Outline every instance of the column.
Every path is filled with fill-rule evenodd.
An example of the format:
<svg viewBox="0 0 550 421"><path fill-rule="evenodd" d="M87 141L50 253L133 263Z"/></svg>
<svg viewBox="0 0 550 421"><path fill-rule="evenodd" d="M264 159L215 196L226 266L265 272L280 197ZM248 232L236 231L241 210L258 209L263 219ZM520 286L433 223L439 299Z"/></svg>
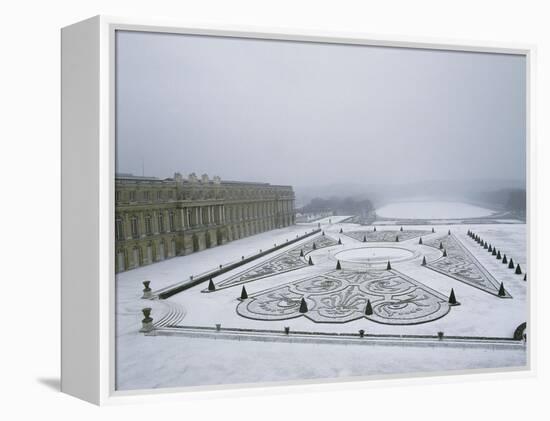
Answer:
<svg viewBox="0 0 550 421"><path fill-rule="evenodd" d="M124 213L122 217L123 219L124 234L127 240L130 240L132 237L131 226L130 217L128 213Z"/></svg>
<svg viewBox="0 0 550 421"><path fill-rule="evenodd" d="M144 237L148 234L146 234L145 220L145 216L144 212L140 212L138 218L140 234L140 237Z"/></svg>
<svg viewBox="0 0 550 421"><path fill-rule="evenodd" d="M154 234L158 234L159 232L158 220L158 216L156 211L153 211L152 218L152 230Z"/></svg>

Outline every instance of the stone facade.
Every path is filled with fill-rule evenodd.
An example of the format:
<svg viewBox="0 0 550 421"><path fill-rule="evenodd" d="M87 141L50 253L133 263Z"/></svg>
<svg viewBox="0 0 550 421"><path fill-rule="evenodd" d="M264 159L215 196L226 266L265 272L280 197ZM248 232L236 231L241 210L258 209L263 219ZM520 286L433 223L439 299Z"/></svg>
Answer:
<svg viewBox="0 0 550 421"><path fill-rule="evenodd" d="M185 255L226 243L233 240L266 231L295 224L294 195L292 187L265 183L223 181L218 177L209 178L206 174L199 177L192 173L186 178L177 172L173 178L164 179L118 174L115 180L115 259L116 273L173 257Z"/></svg>

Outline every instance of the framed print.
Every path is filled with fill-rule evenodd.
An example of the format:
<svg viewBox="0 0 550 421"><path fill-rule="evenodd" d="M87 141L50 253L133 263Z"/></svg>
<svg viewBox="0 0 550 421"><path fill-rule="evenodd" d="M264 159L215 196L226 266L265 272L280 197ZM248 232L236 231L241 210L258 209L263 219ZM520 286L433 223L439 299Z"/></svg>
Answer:
<svg viewBox="0 0 550 421"><path fill-rule="evenodd" d="M62 189L63 193L62 272L62 391L99 404L145 395L302 384L443 375L524 372L532 371L530 326L532 285L529 243L532 230L530 140L531 47L468 45L301 32L287 33L234 28L192 28L98 17L62 29Z"/></svg>

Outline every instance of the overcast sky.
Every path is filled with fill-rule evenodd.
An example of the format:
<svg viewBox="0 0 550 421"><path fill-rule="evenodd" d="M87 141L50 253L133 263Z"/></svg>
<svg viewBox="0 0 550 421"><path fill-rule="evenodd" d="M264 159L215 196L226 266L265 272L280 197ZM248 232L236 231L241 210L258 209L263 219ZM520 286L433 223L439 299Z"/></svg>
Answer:
<svg viewBox="0 0 550 421"><path fill-rule="evenodd" d="M224 179L318 186L341 183L394 184L433 180L525 179L525 117L525 57L521 56L290 42L130 32L117 32L117 171L141 175L143 161L146 175L169 177L175 172L219 175Z"/></svg>

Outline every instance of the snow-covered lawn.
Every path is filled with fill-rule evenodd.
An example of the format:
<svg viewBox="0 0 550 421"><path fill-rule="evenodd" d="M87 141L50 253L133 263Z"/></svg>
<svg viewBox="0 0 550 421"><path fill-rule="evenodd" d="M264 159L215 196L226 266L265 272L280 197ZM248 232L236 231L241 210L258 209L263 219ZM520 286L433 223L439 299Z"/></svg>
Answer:
<svg viewBox="0 0 550 421"><path fill-rule="evenodd" d="M117 350L117 389L121 390L265 382L279 382L317 379L352 378L358 376L436 372L447 370L460 370L476 368L520 367L525 365L525 352L515 350L483 348L462 348L414 347L331 345L298 343L256 342L160 336L152 337L133 332L127 334Z"/></svg>
<svg viewBox="0 0 550 421"><path fill-rule="evenodd" d="M157 320L166 310L167 301L180 309L184 315L181 325L213 327L218 322L224 327L281 330L288 325L292 330L355 333L361 328L371 334L418 334L433 335L442 330L447 335L472 336L511 337L515 328L527 318L527 288L529 284L466 235L470 228L527 270L525 246L525 225L520 224L436 226L436 233L425 236L425 241L443 235L450 229L456 237L497 280L503 282L512 299L503 299L421 266L418 249L425 250L429 260L436 250L418 244L418 238L399 242L399 246L411 250L411 258L395 263L395 269L447 297L452 287L461 306L453 307L444 317L428 323L413 325L386 325L363 319L341 324L314 322L304 317L279 321L252 320L239 316L236 311L242 286L238 285L211 293L201 292L207 285L199 285L170 297L166 302L141 300L142 281L148 278L154 291L223 264L292 238L316 227L319 221L327 235L342 239L343 245L316 250L312 254L316 265L249 282L246 286L249 295L296 280L333 269L335 262L334 254L363 244L345 235L346 231L369 230L373 228L339 222L347 217L331 217L333 224L328 225L329 217L311 224L302 224L253 236L184 257L179 257L117 275L117 388L124 389L315 379L381 374L422 372L474 368L513 367L526 365L526 352L522 349L463 348L364 346L303 343L261 342L179 337L145 336L138 332L142 318L141 307L152 307L152 317ZM432 226L412 226L405 229L431 230ZM234 274L230 272L215 280L220 281ZM243 270L263 260L259 260L237 270ZM395 230L395 227L378 227L379 230ZM386 247L393 243L377 243Z"/></svg>

